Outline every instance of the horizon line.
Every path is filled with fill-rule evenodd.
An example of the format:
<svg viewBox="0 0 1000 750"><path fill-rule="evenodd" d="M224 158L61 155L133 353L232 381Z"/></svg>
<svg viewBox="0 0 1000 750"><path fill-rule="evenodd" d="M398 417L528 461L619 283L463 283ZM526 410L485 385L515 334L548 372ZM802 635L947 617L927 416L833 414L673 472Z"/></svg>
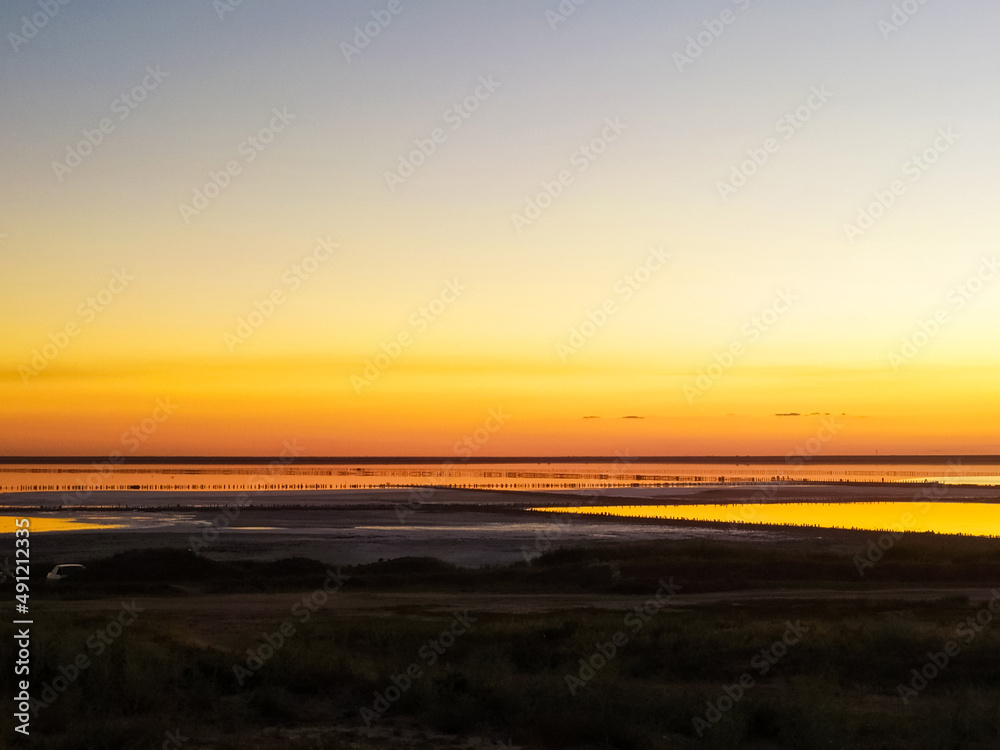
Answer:
<svg viewBox="0 0 1000 750"><path fill-rule="evenodd" d="M570 463L620 463L625 465L636 463L749 463L765 464L785 463L791 466L801 466L806 464L887 463L945 464L957 459L974 464L1000 463L1000 454L844 454L817 456L785 456L760 454L734 455L668 455L628 456L620 455L603 455L480 456L476 457L391 455L291 457L285 456L106 456L0 456L0 464L79 464L83 463L126 464L244 464L280 461L286 464L431 464Z"/></svg>

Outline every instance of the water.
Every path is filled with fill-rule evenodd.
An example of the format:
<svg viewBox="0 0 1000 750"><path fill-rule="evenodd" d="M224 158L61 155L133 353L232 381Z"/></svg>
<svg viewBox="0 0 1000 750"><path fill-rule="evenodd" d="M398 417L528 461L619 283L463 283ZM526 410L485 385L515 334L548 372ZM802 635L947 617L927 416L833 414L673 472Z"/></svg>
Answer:
<svg viewBox="0 0 1000 750"><path fill-rule="evenodd" d="M128 523L118 519L85 519L74 516L60 514L41 517L33 516L27 516L31 533L44 533L61 531L102 530L128 528ZM26 516L8 516L0 515L0 534L11 534L24 526L17 526L16 522Z"/></svg>
<svg viewBox="0 0 1000 750"><path fill-rule="evenodd" d="M987 485L1000 484L1000 463L964 464L956 468L946 464L896 463L807 463L800 466L784 463L633 463L626 460L589 463L523 462L478 464L454 462L355 464L310 463L302 458L290 464L114 464L109 461L84 464L0 464L0 493L25 492L76 493L66 501L83 502L87 493L99 491L184 491L217 492L234 491L361 490L433 485L456 488L541 491L684 486L695 486L718 482L749 483L770 481L853 482L920 482L927 481Z"/></svg>
<svg viewBox="0 0 1000 750"><path fill-rule="evenodd" d="M750 523L899 532L928 532L985 536L1000 536L1000 503L934 502L907 502L793 503L713 504L697 505L589 506L536 509L551 512L594 515L607 515L628 518L648 518L731 523Z"/></svg>

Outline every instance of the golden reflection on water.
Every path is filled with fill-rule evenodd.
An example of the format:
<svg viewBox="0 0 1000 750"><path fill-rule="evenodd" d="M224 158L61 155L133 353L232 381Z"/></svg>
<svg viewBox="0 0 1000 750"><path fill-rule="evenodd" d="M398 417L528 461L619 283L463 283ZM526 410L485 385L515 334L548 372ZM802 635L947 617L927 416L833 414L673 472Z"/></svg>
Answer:
<svg viewBox="0 0 1000 750"><path fill-rule="evenodd" d="M16 520L20 518L28 518L30 522L28 529L33 533L41 533L59 531L72 531L98 529L124 528L125 524L103 523L96 523L79 520L73 517L43 517L21 516L0 516L0 533L14 533L17 529Z"/></svg>
<svg viewBox="0 0 1000 750"><path fill-rule="evenodd" d="M1000 503L898 502L874 502L870 503L777 503L710 505L673 505L546 507L532 509L541 511L582 514L597 514L627 517L739 523L750 523L886 531L906 531L985 536L1000 536Z"/></svg>

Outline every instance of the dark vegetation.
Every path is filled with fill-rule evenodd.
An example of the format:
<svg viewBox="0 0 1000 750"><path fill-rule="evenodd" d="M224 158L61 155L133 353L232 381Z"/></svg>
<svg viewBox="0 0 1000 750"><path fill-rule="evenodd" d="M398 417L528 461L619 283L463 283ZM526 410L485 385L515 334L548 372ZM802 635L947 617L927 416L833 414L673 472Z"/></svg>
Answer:
<svg viewBox="0 0 1000 750"><path fill-rule="evenodd" d="M400 559L343 569L351 577L338 595L364 597L367 592L438 592L432 603L369 613L340 613L333 602L303 622L286 613L274 621L230 622L222 600L217 611L185 610L185 601L204 602L219 593L313 591L325 579L327 566L310 560L222 563L177 550L146 550L88 562L87 577L68 587L37 587L40 613L34 630L33 677L36 693L84 652L92 662L35 718L31 739L12 738L5 720L4 745L58 750L160 748L168 732L179 728L188 748L291 748L470 747L434 734L482 738L479 747L588 748L878 748L997 748L1000 744L1000 624L987 623L906 706L897 690L956 634L956 626L982 611L984 604L947 589L1000 586L1000 541L912 535L901 540L861 578L851 557L868 549L864 536L843 547L685 542L567 548L548 553L528 565L467 570L429 559ZM449 627L448 592L464 593L593 594L591 607L561 612L470 612L477 620L431 665L420 651ZM141 616L99 656L87 643L115 614L108 606L44 613L44 601L130 596L160 596L167 591L177 597L176 607ZM634 630L626 620L627 612L599 609L606 596L636 594L638 603L653 596L663 578L684 586L677 598ZM683 598L692 592L817 588L815 600L739 600L696 606ZM822 589L900 589L912 586L942 588L942 596L921 603L876 599L823 600ZM572 695L565 680L620 630L628 641ZM747 672L755 684L699 738L695 723ZM361 715L414 663L422 671L367 731ZM809 630L762 674L754 661L799 621ZM285 618L296 630L258 666L247 659L261 650ZM5 665L13 663L13 642L3 624L0 654ZM9 676L0 695L11 706ZM242 678L233 666L249 667Z"/></svg>
<svg viewBox="0 0 1000 750"><path fill-rule="evenodd" d="M858 588L935 585L1000 586L1000 540L927 534L906 534L885 551L877 547L878 533L844 532L834 544L795 540L778 543L696 541L576 546L554 549L527 563L471 569L429 558L401 558L341 569L352 577L345 590L474 590L483 592L644 593L653 590L666 570L687 594L774 588ZM267 592L311 589L323 582L329 565L296 557L278 561L216 561L178 548L128 551L109 558L58 562L84 562L88 569L69 586L45 587L44 578L56 561L33 564L35 596L86 598L124 594L160 595L226 592Z"/></svg>

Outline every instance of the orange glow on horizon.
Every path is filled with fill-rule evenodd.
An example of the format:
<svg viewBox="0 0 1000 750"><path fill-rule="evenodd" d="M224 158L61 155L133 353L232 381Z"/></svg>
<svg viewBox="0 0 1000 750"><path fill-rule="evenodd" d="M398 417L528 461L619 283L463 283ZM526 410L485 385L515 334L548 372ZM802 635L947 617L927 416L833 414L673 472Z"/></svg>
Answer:
<svg viewBox="0 0 1000 750"><path fill-rule="evenodd" d="M493 409L508 415L482 451L482 455L608 455L620 450L636 455L784 455L821 434L832 433L817 449L824 454L1000 453L994 427L1000 411L993 380L972 370L916 369L906 380L888 380L878 371L824 372L817 368L747 368L727 374L694 403L687 403L682 390L691 375L664 369L654 362L618 360L602 369L583 364L560 367L523 357L499 362L414 357L397 361L357 393L351 378L363 369L363 361L350 358L181 362L171 365L109 363L107 372L75 371L59 363L26 385L8 380L0 385L4 401L0 453L11 455L105 455L116 449L126 455L273 455L284 440L295 438L307 446L309 455L449 455L454 444L481 426Z"/></svg>

